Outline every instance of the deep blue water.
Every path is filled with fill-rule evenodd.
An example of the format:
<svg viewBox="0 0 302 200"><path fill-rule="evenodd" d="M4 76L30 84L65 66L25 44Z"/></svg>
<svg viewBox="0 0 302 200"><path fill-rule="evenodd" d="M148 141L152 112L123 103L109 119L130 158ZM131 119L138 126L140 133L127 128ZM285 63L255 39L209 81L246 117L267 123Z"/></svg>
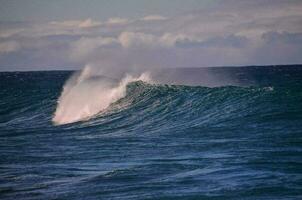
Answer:
<svg viewBox="0 0 302 200"><path fill-rule="evenodd" d="M87 121L57 126L51 122L64 83L72 72L14 72L0 73L0 199L225 199L302 199L302 66L272 66L270 67L248 67L208 69L206 74L204 69L178 69L173 77L182 76L187 85L153 85L139 81L127 84L127 95L110 106L107 112L99 115ZM209 85L216 87L205 87Z"/></svg>

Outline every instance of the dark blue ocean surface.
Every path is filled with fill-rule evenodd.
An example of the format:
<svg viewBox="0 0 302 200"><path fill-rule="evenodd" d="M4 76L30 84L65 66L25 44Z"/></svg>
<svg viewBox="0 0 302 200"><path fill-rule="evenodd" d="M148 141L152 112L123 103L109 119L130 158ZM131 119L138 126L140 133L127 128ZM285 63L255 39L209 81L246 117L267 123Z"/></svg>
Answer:
<svg viewBox="0 0 302 200"><path fill-rule="evenodd" d="M52 120L63 85L72 72L14 72L0 73L0 199L161 199L302 199L302 66L272 66L270 67L250 67L202 69L196 68L165 71L166 76L172 73L174 78L183 80L183 84L150 84L140 81L128 83L126 96L114 103L104 112L86 121L54 126Z"/></svg>

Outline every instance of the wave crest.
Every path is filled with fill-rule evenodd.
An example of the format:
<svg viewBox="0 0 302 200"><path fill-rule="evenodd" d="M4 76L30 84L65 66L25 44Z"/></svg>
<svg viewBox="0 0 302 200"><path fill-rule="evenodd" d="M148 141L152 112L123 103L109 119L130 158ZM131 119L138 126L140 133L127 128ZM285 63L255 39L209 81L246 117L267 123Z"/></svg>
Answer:
<svg viewBox="0 0 302 200"><path fill-rule="evenodd" d="M89 67L85 67L81 72L73 75L65 84L57 105L57 107L52 120L54 124L59 125L71 123L90 119L92 117L109 107L109 105L124 97L126 94L126 87L128 83L136 81L141 81L150 82L151 80L148 73L142 73L140 76L136 77L129 75L127 75L119 81L102 76L95 76L92 72Z"/></svg>

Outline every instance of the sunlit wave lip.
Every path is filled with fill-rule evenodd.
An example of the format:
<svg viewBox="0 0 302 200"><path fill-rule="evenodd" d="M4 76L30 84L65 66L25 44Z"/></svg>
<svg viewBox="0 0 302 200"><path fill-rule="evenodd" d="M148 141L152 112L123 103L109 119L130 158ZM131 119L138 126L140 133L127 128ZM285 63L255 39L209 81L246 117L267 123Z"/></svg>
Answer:
<svg viewBox="0 0 302 200"><path fill-rule="evenodd" d="M134 77L130 75L127 75L123 78L118 83L114 83L108 79L104 79L102 78L98 79L93 76L89 68L84 68L81 73L77 73L70 78L64 86L62 94L59 98L57 107L52 120L55 125L61 125L81 121L87 120L96 115L105 109L109 107L109 105L124 97L126 94L126 87L128 83L135 81L141 80L149 83L151 79L147 73L142 73L139 77Z"/></svg>

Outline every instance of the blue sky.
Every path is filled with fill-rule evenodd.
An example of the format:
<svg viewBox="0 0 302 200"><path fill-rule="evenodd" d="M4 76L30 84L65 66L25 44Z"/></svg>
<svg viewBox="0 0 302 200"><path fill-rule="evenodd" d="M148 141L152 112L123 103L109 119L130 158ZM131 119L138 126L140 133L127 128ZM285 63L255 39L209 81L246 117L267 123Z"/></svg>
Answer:
<svg viewBox="0 0 302 200"><path fill-rule="evenodd" d="M291 64L302 63L302 0L255 0L251 1L243 0L151 0L107 0L0 0L0 71L29 70L80 69L87 65L103 68L113 68L117 70L124 68L185 67L199 67L241 65L258 65Z"/></svg>

